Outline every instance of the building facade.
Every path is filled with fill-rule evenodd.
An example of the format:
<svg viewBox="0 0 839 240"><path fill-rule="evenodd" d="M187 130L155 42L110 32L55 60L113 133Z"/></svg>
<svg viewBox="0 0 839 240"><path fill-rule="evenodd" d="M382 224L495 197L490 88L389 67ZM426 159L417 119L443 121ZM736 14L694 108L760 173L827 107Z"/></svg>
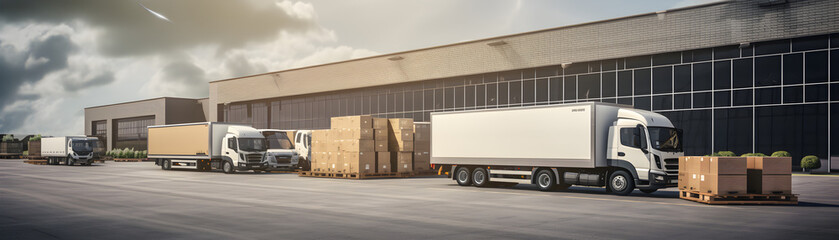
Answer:
<svg viewBox="0 0 839 240"><path fill-rule="evenodd" d="M155 125L200 122L208 121L208 99L195 99L162 97L152 99L85 108L85 135L97 137L106 145L106 150L129 148L137 150L147 150L147 126Z"/></svg>
<svg viewBox="0 0 839 240"><path fill-rule="evenodd" d="M703 155L725 150L737 153L789 151L796 160L805 155L816 155L824 159L839 153L835 136L839 136L839 59L839 1L728 1L506 36L328 64L210 82L210 120L251 124L258 128L295 129L328 129L330 117L361 114L383 117L404 117L427 122L431 112L511 107L595 101L624 104L664 114L685 131L684 139L686 154Z"/></svg>

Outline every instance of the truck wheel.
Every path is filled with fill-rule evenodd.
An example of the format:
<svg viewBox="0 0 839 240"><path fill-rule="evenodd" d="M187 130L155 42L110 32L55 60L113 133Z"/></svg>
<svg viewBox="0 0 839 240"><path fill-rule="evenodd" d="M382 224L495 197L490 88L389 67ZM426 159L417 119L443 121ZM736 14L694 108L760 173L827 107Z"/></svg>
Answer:
<svg viewBox="0 0 839 240"><path fill-rule="evenodd" d="M555 189L556 187L556 178L551 170L545 169L538 171L536 177L536 183L540 191L550 191Z"/></svg>
<svg viewBox="0 0 839 240"><path fill-rule="evenodd" d="M642 192L647 194L651 194L657 191L659 189L638 189Z"/></svg>
<svg viewBox="0 0 839 240"><path fill-rule="evenodd" d="M161 165L161 169L166 170L170 170L171 168L171 160L167 159L163 159Z"/></svg>
<svg viewBox="0 0 839 240"><path fill-rule="evenodd" d="M235 173L235 169L233 169L233 166L231 162L229 161L224 161L222 167L223 172L227 174L231 174Z"/></svg>
<svg viewBox="0 0 839 240"><path fill-rule="evenodd" d="M468 168L464 167L459 167L456 172L455 177L455 178L457 182L460 186L468 186L472 184L472 181L470 172Z"/></svg>
<svg viewBox="0 0 839 240"><path fill-rule="evenodd" d="M472 175L472 181L474 186L479 187L484 187L489 186L489 177L486 170L484 168L478 167L473 170Z"/></svg>
<svg viewBox="0 0 839 240"><path fill-rule="evenodd" d="M631 194L635 187L633 179L630 174L623 170L619 170L612 173L609 179L609 187L614 194L621 195L627 195Z"/></svg>

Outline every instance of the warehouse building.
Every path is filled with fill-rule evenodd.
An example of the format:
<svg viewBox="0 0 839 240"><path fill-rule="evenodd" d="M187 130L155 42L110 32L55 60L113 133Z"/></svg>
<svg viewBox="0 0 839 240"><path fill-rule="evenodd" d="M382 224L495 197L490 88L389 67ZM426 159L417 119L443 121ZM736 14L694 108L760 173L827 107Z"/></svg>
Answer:
<svg viewBox="0 0 839 240"><path fill-rule="evenodd" d="M526 106L594 101L624 104L660 113L670 118L676 126L684 130L685 154L700 155L726 150L738 153L788 151L798 160L804 155L816 155L825 160L839 152L836 142L839 130L839 40L839 2L824 0L767 0L761 1L727 1L460 43L210 82L207 120L249 124L258 128L293 129L327 129L330 117L361 114L392 118L401 117L427 122L431 112Z"/></svg>
<svg viewBox="0 0 839 240"><path fill-rule="evenodd" d="M209 117L207 98L197 99L163 97L152 99L85 108L85 135L98 137L106 146L106 151L115 148L133 148L137 150L147 150L147 126L155 125L200 122L206 121Z"/></svg>

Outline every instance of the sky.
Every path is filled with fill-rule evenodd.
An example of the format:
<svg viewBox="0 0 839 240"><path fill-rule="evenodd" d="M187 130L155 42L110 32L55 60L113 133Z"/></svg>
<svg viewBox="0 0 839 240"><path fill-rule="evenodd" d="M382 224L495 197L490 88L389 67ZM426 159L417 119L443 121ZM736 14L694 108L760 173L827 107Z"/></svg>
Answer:
<svg viewBox="0 0 839 240"><path fill-rule="evenodd" d="M313 0L307 1L269 0L0 0L0 133L59 135L84 134L84 108L94 106L166 96L173 97L200 98L209 96L207 82L211 81L448 44L658 11L711 2L715 0L643 0L631 1L609 0L588 1L552 0L434 0L412 1L377 0Z"/></svg>

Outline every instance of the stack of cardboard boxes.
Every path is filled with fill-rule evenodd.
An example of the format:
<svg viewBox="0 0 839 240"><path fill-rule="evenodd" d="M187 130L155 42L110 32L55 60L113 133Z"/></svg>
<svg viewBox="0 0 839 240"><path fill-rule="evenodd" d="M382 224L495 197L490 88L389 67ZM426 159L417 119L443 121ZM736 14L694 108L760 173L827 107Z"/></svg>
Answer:
<svg viewBox="0 0 839 240"><path fill-rule="evenodd" d="M762 194L791 194L791 165L790 158L740 157L710 157L686 156L679 159L679 177L678 186L679 190L717 195L744 195L749 193Z"/></svg>
<svg viewBox="0 0 839 240"><path fill-rule="evenodd" d="M415 125L412 119L399 119L373 118L369 116L348 116L331 118L331 130L312 130L312 150L311 163L313 172L340 173L389 173L393 172L406 173L430 169L430 124ZM415 141L419 144L419 151L415 153Z"/></svg>
<svg viewBox="0 0 839 240"><path fill-rule="evenodd" d="M791 157L747 157L748 185L748 192L755 194L791 194Z"/></svg>

